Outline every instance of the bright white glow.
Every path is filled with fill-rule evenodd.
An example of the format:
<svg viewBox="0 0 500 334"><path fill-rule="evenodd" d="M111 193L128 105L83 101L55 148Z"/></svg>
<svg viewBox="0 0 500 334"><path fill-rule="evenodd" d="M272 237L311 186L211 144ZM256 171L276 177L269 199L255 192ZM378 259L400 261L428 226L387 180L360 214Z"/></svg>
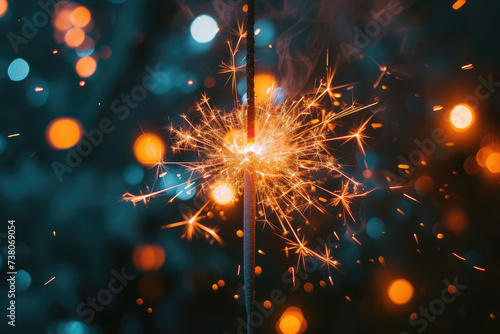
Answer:
<svg viewBox="0 0 500 334"><path fill-rule="evenodd" d="M215 187L213 192L213 196L216 202L220 204L226 204L230 202L233 199L234 193L230 185L226 183L220 183Z"/></svg>
<svg viewBox="0 0 500 334"><path fill-rule="evenodd" d="M458 129L464 129L466 128L472 123L473 117L472 111L467 107L463 105L458 105L460 106L455 107L452 112L450 116L450 119L454 127Z"/></svg>
<svg viewBox="0 0 500 334"><path fill-rule="evenodd" d="M255 144L249 144L247 145L246 145L245 149L245 153L256 153L256 148Z"/></svg>
<svg viewBox="0 0 500 334"><path fill-rule="evenodd" d="M207 15L200 15L194 19L191 25L190 30L193 39L199 43L205 43L210 42L214 38L218 31L218 26L216 21L211 17Z"/></svg>

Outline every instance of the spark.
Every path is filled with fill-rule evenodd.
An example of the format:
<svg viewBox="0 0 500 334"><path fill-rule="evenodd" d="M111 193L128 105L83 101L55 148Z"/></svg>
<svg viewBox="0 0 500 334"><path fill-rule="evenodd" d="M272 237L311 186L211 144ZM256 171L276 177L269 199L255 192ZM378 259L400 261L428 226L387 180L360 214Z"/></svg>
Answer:
<svg viewBox="0 0 500 334"><path fill-rule="evenodd" d="M379 69L381 73L374 84L373 83L373 88L377 88L377 87L380 83L385 75L388 74L388 70L387 66L379 66Z"/></svg>
<svg viewBox="0 0 500 334"><path fill-rule="evenodd" d="M356 238L354 234L352 234L352 239L357 243L360 245L362 245L362 243Z"/></svg>
<svg viewBox="0 0 500 334"><path fill-rule="evenodd" d="M183 215L185 220L183 221L163 226L162 229L171 228L182 226L185 226L185 231L183 236L190 242L198 233L203 232L208 233L208 235L217 241L220 245L224 245L222 240L217 233L215 229L211 229L205 226L198 222L202 217L199 216L203 211L206 206L210 203L210 199L200 208L196 214L189 218Z"/></svg>
<svg viewBox="0 0 500 334"><path fill-rule="evenodd" d="M364 197L369 192L355 193L357 192L350 193L350 182L347 182L341 186L340 193L335 193L328 190L319 186L317 187L334 196L334 197L331 201L331 205L335 206L342 204L344 215L346 211L353 221L355 221L354 216L351 209L351 205L354 199L360 197Z"/></svg>
<svg viewBox="0 0 500 334"><path fill-rule="evenodd" d="M465 261L467 260L463 257L462 257L455 253L453 253L453 255L460 259L464 261Z"/></svg>
<svg viewBox="0 0 500 334"><path fill-rule="evenodd" d="M20 133L18 133L14 134L8 135L8 139L9 138L15 137L20 135Z"/></svg>
<svg viewBox="0 0 500 334"><path fill-rule="evenodd" d="M375 114L372 115L372 116L356 129L350 131L349 135L345 136L338 137L331 140L345 140L345 142L347 142L351 140L355 140L360 150L365 157L366 155L364 147L366 143L365 144L365 139L368 138L367 136L362 133L367 129L367 125L371 119ZM375 105L377 103L375 103L365 107L370 107Z"/></svg>
<svg viewBox="0 0 500 334"><path fill-rule="evenodd" d="M422 203L416 199L405 193L403 193L403 195L411 200L412 200L418 203Z"/></svg>
<svg viewBox="0 0 500 334"><path fill-rule="evenodd" d="M304 237L300 241L296 241L284 238L288 243L288 249L296 252L298 260L297 261L297 268L301 262L303 264L305 269L305 259L309 257L318 259L325 265L328 267L328 271L332 267L338 270L339 268L339 261L333 260L330 254L330 250L326 248L325 254L314 251L306 246L307 242Z"/></svg>
<svg viewBox="0 0 500 334"><path fill-rule="evenodd" d="M474 65L472 64L469 64L462 66L462 69L465 70L469 70L474 68Z"/></svg>
<svg viewBox="0 0 500 334"><path fill-rule="evenodd" d="M53 277L45 283L43 284L45 285L49 284L51 282L55 279L55 276Z"/></svg>
<svg viewBox="0 0 500 334"><path fill-rule="evenodd" d="M235 92L237 88L237 73L245 70L246 64L243 63L243 59L240 64L236 62L236 56L239 51L241 44L242 39L246 37L246 33L243 22L240 25L239 21L237 24L238 28L237 30L232 30L232 34L237 36L237 41L234 46L230 38L226 41L229 51L230 56L230 60L226 62L224 61L221 62L219 74L229 74L229 77L225 84L226 86L229 81L231 81L232 90Z"/></svg>
<svg viewBox="0 0 500 334"><path fill-rule="evenodd" d="M458 0L453 4L452 8L455 10L456 10L460 9L464 4L465 6L466 0Z"/></svg>

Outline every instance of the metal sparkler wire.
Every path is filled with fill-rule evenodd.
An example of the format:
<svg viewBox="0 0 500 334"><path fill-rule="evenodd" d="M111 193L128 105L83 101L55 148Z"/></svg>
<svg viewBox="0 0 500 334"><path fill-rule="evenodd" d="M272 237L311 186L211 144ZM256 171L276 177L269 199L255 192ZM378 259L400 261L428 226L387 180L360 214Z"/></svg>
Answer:
<svg viewBox="0 0 500 334"><path fill-rule="evenodd" d="M247 320L247 333L252 334L251 318L253 309L255 276L255 241L256 219L256 176L255 172L252 168L253 164L249 163L245 171L244 178L244 215L243 219L244 241L244 248L243 252L245 301ZM250 147L255 146L255 91L254 87L255 65L255 42L254 35L255 13L255 0L248 0L247 43L246 71L247 79L247 151L248 159L253 159L255 154Z"/></svg>

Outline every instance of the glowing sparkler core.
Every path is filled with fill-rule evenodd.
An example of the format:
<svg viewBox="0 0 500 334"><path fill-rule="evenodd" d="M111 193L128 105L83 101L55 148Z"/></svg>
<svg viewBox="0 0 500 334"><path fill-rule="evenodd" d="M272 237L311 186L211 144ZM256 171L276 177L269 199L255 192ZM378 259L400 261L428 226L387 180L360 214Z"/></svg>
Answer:
<svg viewBox="0 0 500 334"><path fill-rule="evenodd" d="M296 102L286 102L279 106L268 103L256 107L255 134L255 144L247 144L245 136L246 122L245 108L241 106L229 113L225 113L211 106L205 95L201 102L197 104L199 122L192 124L185 115L185 125L171 129L175 136L174 152L191 151L197 152L200 158L199 162L181 164L204 179L205 186L221 183L230 184L235 193L243 194L245 168L255 171L257 188L257 202L259 209L259 219L273 226L269 216L269 211L274 212L284 234L292 230L286 214L294 211L300 213L312 206L324 212L314 193L318 188L317 173L322 172L344 175L355 188L360 185L343 173L342 168L329 150L329 141L354 139L361 145L359 130L338 138L333 131L333 124L340 118L367 107L354 105L338 113L325 111L310 107L312 103L306 99ZM345 196L348 192L347 187L342 191Z"/></svg>

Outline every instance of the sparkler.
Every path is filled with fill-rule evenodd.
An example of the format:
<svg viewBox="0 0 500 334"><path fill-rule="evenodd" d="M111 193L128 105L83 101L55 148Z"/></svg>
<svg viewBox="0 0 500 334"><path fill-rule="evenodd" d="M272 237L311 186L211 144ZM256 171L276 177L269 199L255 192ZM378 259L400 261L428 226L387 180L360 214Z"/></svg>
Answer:
<svg viewBox="0 0 500 334"><path fill-rule="evenodd" d="M326 203L332 206L339 206L345 211L344 218L355 219L351 209L352 202L357 198L365 196L369 191L347 174L328 148L330 143L355 140L363 152L362 130L366 124L344 136L336 136L334 131L336 122L341 118L372 106L352 105L339 112L329 111L315 107L326 93L325 86L311 97L304 97L295 102L288 101L279 106L269 102L255 108L255 140L253 145L248 145L246 133L247 108L238 105L230 114L214 108L205 94L197 104L200 121L194 124L184 115L185 124L178 128L169 127L175 138L173 152L196 151L201 159L197 162L175 162L191 171L191 176L189 180L176 186L135 196L127 193L123 196L126 201L147 203L151 198L175 187L182 187L183 191L199 188L201 192L212 192L220 184L228 186L237 194L243 194L245 200L244 225L244 244L245 260L243 268L245 279L245 293L248 303L252 301L253 290L251 286L254 274L255 238L255 221L257 215L260 222L268 225L286 240L289 250L297 254L300 262L304 262L306 257L313 257L331 267L338 268L338 262L332 259L328 250L323 254L314 251L307 247L305 238L292 224L292 215L297 214L306 221L305 212L311 207L325 213L324 198L314 193L321 192L331 199ZM166 225L166 229L185 225L185 237L190 240L198 233L206 233L218 242L223 243L215 230L201 224L203 210L213 199L209 199L202 208L191 217L186 217L182 222ZM329 190L317 180L322 173L341 176L344 180L340 190L336 191ZM168 163L162 160L157 165L161 170Z"/></svg>
<svg viewBox="0 0 500 334"><path fill-rule="evenodd" d="M331 151L332 144L353 141L364 156L365 134L370 118L357 128L340 137L335 133L340 119L375 105L361 105L353 101L351 105L336 108L342 95L339 90L351 85L333 86L334 71L328 65L326 78L313 92L305 95L296 101L286 101L277 106L271 99L262 104L255 105L254 74L253 28L255 9L254 1L248 1L248 24L246 34L239 26L239 38L235 49L228 43L233 61L224 64L223 72L235 77L238 70L234 60L243 36L247 36L247 106L237 104L231 112L226 113L216 108L205 94L197 104L197 121L193 122L186 115L182 116L184 124L179 127L170 126L169 131L173 134L174 140L172 147L174 153L193 151L199 155L198 162L166 162L160 157L157 165L157 177L165 175L167 164L176 164L184 167L192 173L187 182L162 190L148 189L148 193L137 196L127 193L122 198L133 203L142 202L147 204L150 199L170 189L182 187L182 191L195 191L214 194L214 190L229 189L236 195L243 195L244 203L244 257L243 266L248 333L252 333L251 318L254 295L255 260L255 230L257 220L268 226L285 240L287 253L296 253L298 258L297 266L309 256L323 262L328 269L339 269L339 263L333 259L330 249L325 248L325 253L314 251L307 246L307 240L301 229L291 224L296 216L307 222L306 211L313 208L325 214L325 205L340 206L344 212L344 222L349 218L354 221L351 205L354 200L369 193L362 184L348 175ZM213 199L209 199L199 211L180 222L166 225L162 228L185 227L184 237L189 240L201 233L222 244L216 230L202 224L204 210ZM331 191L321 182L327 175L343 178L341 189ZM359 243L353 233L352 240ZM322 198L318 193L331 199Z"/></svg>
<svg viewBox="0 0 500 334"><path fill-rule="evenodd" d="M247 164L244 176L244 215L243 219L244 231L244 282L245 298L247 321L247 333L252 334L251 317L253 309L255 277L255 253L256 199L256 170L252 168L251 164ZM247 160L252 163L255 159L255 92L254 82L255 70L255 52L254 47L255 43L254 36L255 10L255 0L248 0L247 42L246 72L247 80L247 115L246 119L247 125L247 131L246 135L247 139Z"/></svg>

